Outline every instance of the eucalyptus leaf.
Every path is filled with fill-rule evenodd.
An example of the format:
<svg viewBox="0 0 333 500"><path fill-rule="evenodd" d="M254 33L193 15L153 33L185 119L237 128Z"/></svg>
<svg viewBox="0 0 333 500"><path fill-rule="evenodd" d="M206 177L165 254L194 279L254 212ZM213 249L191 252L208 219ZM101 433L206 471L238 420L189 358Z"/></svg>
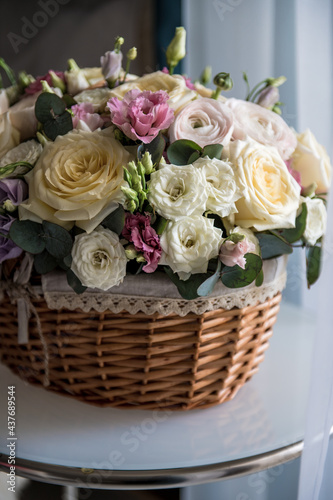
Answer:
<svg viewBox="0 0 333 500"><path fill-rule="evenodd" d="M68 231L61 226L47 221L43 221L43 225L45 241L45 245L46 249L51 255L57 259L62 259L68 255L71 251L73 243L72 237Z"/></svg>
<svg viewBox="0 0 333 500"><path fill-rule="evenodd" d="M10 228L9 235L12 241L18 246L24 250L32 254L38 254L42 252L45 248L45 241L43 228L41 224L29 220L25 220L21 221L17 220L12 223Z"/></svg>
<svg viewBox="0 0 333 500"><path fill-rule="evenodd" d="M192 274L188 280L184 281L179 279L178 274L173 272L170 268L165 266L164 270L173 283L176 285L179 292L182 297L187 300L192 300L199 297L197 291L200 286L207 278L207 274Z"/></svg>
<svg viewBox="0 0 333 500"><path fill-rule="evenodd" d="M203 149L202 156L207 156L212 159L214 158L221 159L222 149L223 151L223 145L219 144L212 144L210 145L206 145Z"/></svg>
<svg viewBox="0 0 333 500"><path fill-rule="evenodd" d="M39 254L35 255L34 260L34 266L38 274L45 274L52 271L56 268L58 264L56 259L46 250L45 250Z"/></svg>
<svg viewBox="0 0 333 500"><path fill-rule="evenodd" d="M147 150L150 154L154 165L159 163L161 159L165 148L166 142L162 135L160 133L154 140L147 144L142 143L138 148L138 158L140 161Z"/></svg>
<svg viewBox="0 0 333 500"><path fill-rule="evenodd" d="M180 166L189 164L189 159L197 150L199 153L203 150L200 146L193 141L185 139L181 139L174 142L168 147L167 151L167 155L169 160L172 164Z"/></svg>
<svg viewBox="0 0 333 500"><path fill-rule="evenodd" d="M188 164L192 164L193 163L200 157L200 152L198 151L196 151L191 154L191 155L188 159Z"/></svg>
<svg viewBox="0 0 333 500"><path fill-rule="evenodd" d="M59 97L55 94L47 92L43 92L38 98L35 105L35 114L38 121L42 123L46 136L52 140L54 140L59 135L64 135L73 129L72 118L66 108L66 103Z"/></svg>
<svg viewBox="0 0 333 500"><path fill-rule="evenodd" d="M119 207L106 217L102 222L102 226L108 228L119 236L121 234L125 224L125 211L124 209L120 204Z"/></svg>
<svg viewBox="0 0 333 500"><path fill-rule="evenodd" d="M77 294L82 294L87 288L87 287L82 285L81 281L79 279L71 269L68 269L66 273L68 283Z"/></svg>
<svg viewBox="0 0 333 500"><path fill-rule="evenodd" d="M313 246L307 249L307 254L306 263L307 283L309 287L315 283L319 277L321 269L321 257L322 253L321 251L321 247L317 246Z"/></svg>
<svg viewBox="0 0 333 500"><path fill-rule="evenodd" d="M0 167L0 179L11 177L23 176L24 175L30 171L33 167L30 163L23 161L19 161L21 162L17 162L9 164L3 167Z"/></svg>
<svg viewBox="0 0 333 500"><path fill-rule="evenodd" d="M302 209L301 213L297 216L295 223L295 228L287 229L285 229L280 233L282 237L290 243L293 243L301 239L305 230L306 226L307 214L307 208L306 203L302 203Z"/></svg>
<svg viewBox="0 0 333 500"><path fill-rule="evenodd" d="M262 285L264 280L264 275L263 270L262 268L258 275L255 282L255 285L258 287Z"/></svg>
<svg viewBox="0 0 333 500"><path fill-rule="evenodd" d="M262 259L267 259L279 256L285 254L292 254L293 249L287 242L277 236L273 234L263 233L256 233L256 237L258 238L262 254Z"/></svg>
<svg viewBox="0 0 333 500"><path fill-rule="evenodd" d="M262 269L262 259L256 254L249 253L245 254L246 264L244 269L237 265L231 267L225 266L222 270L221 280L224 285L229 288L240 288L248 285L252 283L257 278L259 274Z"/></svg>
<svg viewBox="0 0 333 500"><path fill-rule="evenodd" d="M207 279L199 286L197 290L197 294L200 296L208 296L213 290L220 278L221 268L221 261L218 261L218 263L217 268L214 274Z"/></svg>

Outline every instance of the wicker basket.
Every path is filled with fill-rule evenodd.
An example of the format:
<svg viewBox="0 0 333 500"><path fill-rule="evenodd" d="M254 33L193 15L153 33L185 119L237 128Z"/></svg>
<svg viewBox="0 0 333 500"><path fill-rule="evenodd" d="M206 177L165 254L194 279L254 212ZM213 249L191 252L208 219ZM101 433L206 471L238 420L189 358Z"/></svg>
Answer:
<svg viewBox="0 0 333 500"><path fill-rule="evenodd" d="M231 399L258 369L258 365L263 359L278 311L281 297L280 293L262 303L242 308L218 309L198 314L190 313L184 316L173 314L163 315L156 313L150 315L140 312L133 315L125 311L119 313L62 309L50 310L43 296L30 299L38 315L32 315L29 321L29 342L23 346L17 340L18 319L16 303L5 295L0 305L0 353L2 362L30 383L43 385L47 376L49 390L97 405L121 408L150 409L164 408L179 410L209 407Z"/></svg>

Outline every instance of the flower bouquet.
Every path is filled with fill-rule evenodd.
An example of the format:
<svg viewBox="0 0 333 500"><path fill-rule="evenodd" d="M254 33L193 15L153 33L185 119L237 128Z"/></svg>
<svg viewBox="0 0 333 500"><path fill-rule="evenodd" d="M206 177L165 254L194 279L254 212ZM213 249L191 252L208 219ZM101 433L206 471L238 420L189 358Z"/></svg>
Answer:
<svg viewBox="0 0 333 500"><path fill-rule="evenodd" d="M72 59L66 72L50 71L37 79L23 72L17 78L2 59L0 63L12 83L0 93L0 249L2 304L1 360L26 379L92 403L119 406L187 408L208 406L231 398L256 370L267 344L285 280L285 256L298 246L305 247L308 285L313 284L319 276L321 243L326 224L325 194L329 188L331 168L328 156L309 130L299 135L280 117L279 87L286 78L267 78L251 90L245 73L246 99L225 98L221 93L233 87L229 73L220 73L214 78L215 90L206 87L210 80L208 67L196 83L173 71L185 54L185 28L178 28L166 52L168 68L139 77L129 73L130 63L137 56L135 46L127 52L126 69L122 68L124 38L117 37L114 49L102 56L100 68L81 68Z"/></svg>

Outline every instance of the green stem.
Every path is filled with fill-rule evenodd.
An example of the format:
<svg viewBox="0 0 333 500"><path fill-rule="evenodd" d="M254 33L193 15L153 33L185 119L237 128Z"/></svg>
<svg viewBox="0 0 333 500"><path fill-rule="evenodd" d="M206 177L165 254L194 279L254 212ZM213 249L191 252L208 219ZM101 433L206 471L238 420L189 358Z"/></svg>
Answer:
<svg viewBox="0 0 333 500"><path fill-rule="evenodd" d="M212 93L211 98L217 100L221 92L221 88L217 87L216 88Z"/></svg>
<svg viewBox="0 0 333 500"><path fill-rule="evenodd" d="M131 62L130 59L127 58L125 72L123 80L123 84L126 80L127 74L129 73L130 65Z"/></svg>
<svg viewBox="0 0 333 500"><path fill-rule="evenodd" d="M256 92L259 87L263 84L267 84L266 80L264 80L260 82L256 85L255 85L251 91L247 96L245 100L247 101L251 100L251 97L254 92Z"/></svg>
<svg viewBox="0 0 333 500"><path fill-rule="evenodd" d="M15 75L13 71L6 63L3 58L0 58L0 67L2 67L6 73L7 76L10 81L11 85L16 85L17 82L16 81Z"/></svg>

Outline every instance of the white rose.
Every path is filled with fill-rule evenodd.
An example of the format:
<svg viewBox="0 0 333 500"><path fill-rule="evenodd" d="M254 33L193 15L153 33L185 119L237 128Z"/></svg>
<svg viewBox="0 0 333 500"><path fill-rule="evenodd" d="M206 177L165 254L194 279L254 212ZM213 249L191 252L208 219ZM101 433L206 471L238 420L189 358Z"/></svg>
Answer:
<svg viewBox="0 0 333 500"><path fill-rule="evenodd" d="M213 213L220 215L220 217L225 217L233 213L237 212L235 202L242 196L242 192L237 182L237 178L235 170L229 162L216 159L217 158L212 159L207 156L200 158L193 163L194 167L202 170L205 176L207 183L207 190L208 198L206 208Z"/></svg>
<svg viewBox="0 0 333 500"><path fill-rule="evenodd" d="M101 289L105 291L122 283L126 273L126 268L127 260L124 248L121 244L118 235L108 229L107 230L100 226L90 234L84 233L76 236L72 250L72 260L71 269L79 279L84 286Z"/></svg>
<svg viewBox="0 0 333 500"><path fill-rule="evenodd" d="M217 257L222 240L222 231L214 226L213 220L199 215L198 216L184 217L177 221L169 221L166 229L163 233L160 240L161 247L163 251L160 263L170 266L173 271L178 273L180 279L185 280L189 278L191 274L202 273L207 272L208 262L211 259Z"/></svg>
<svg viewBox="0 0 333 500"><path fill-rule="evenodd" d="M300 197L300 206L305 202L307 207L307 212L306 227L303 236L306 242L310 245L315 245L318 239L322 237L326 231L327 221L327 213L325 205L323 201L318 198Z"/></svg>
<svg viewBox="0 0 333 500"><path fill-rule="evenodd" d="M264 145L272 146L276 147L279 153L284 160L288 159L296 148L297 142L294 133L286 123L279 115L272 111L264 108L254 103L232 98L228 100L226 104L230 107L234 115L234 127L233 138L237 140L245 140L249 137Z"/></svg>
<svg viewBox="0 0 333 500"><path fill-rule="evenodd" d="M232 141L229 146L229 159L238 169L240 182L243 189L243 197L236 202L236 207L238 211L235 215L235 222L242 227L249 228L253 227L258 231L277 228L288 228L295 227L295 219L299 203L300 187L291 175L276 149L262 145L255 141Z"/></svg>
<svg viewBox="0 0 333 500"><path fill-rule="evenodd" d="M12 149L7 153L0 159L0 167L3 167L12 163L21 162L27 162L33 165L35 164L43 150L43 146L35 140L33 139L22 143Z"/></svg>
<svg viewBox="0 0 333 500"><path fill-rule="evenodd" d="M75 100L78 104L87 103L92 104L95 112L104 112L106 108L107 103L110 98L110 88L97 88L95 89L90 89L84 90L78 94L75 95Z"/></svg>
<svg viewBox="0 0 333 500"><path fill-rule="evenodd" d="M206 208L206 202L208 197L207 190L207 182L203 171L191 165L181 166L177 166L170 164L151 174L148 197L149 202L156 211L166 219L175 220L185 216L196 215L202 215Z"/></svg>
<svg viewBox="0 0 333 500"><path fill-rule="evenodd" d="M7 95L6 89L0 89L0 115L8 111L9 107L9 101Z"/></svg>
<svg viewBox="0 0 333 500"><path fill-rule="evenodd" d="M2 158L6 153L19 144L20 140L20 134L18 130L13 126L9 119L8 113L3 113L5 114L0 115L0 158Z"/></svg>
<svg viewBox="0 0 333 500"><path fill-rule="evenodd" d="M230 109L222 102L209 98L199 98L185 106L178 114L169 129L170 143L180 139L188 139L193 141L203 147L209 144L219 144L228 145L234 128L233 123L233 115Z"/></svg>
<svg viewBox="0 0 333 500"><path fill-rule="evenodd" d="M159 71L155 72L121 85L115 88L110 91L110 97L116 97L121 100L127 92L133 89L138 89L142 91L148 90L154 92L161 90L166 91L169 95L169 99L167 103L176 113L189 102L197 97L197 93L193 90L187 88L184 78L180 75L170 75Z"/></svg>
<svg viewBox="0 0 333 500"><path fill-rule="evenodd" d="M94 67L92 68L85 68L73 69L65 72L65 76L67 84L67 89L70 94L74 95L84 90L93 85L97 85L101 82L104 82L104 77L102 71L100 67Z"/></svg>
<svg viewBox="0 0 333 500"><path fill-rule="evenodd" d="M117 208L118 204L126 201L120 187L127 185L123 179L123 167L133 158L112 135L112 131L106 130L89 132L79 131L73 131L63 136L58 136L54 142L48 143L34 168L25 177L29 185L29 199L19 206L20 219L45 220L58 224L68 229L72 227L74 223L89 233L108 215Z"/></svg>
<svg viewBox="0 0 333 500"><path fill-rule="evenodd" d="M36 134L38 122L35 113L35 104L38 97L40 93L36 93L25 97L9 108L8 112L8 116L12 124L20 133L20 142L32 137Z"/></svg>
<svg viewBox="0 0 333 500"><path fill-rule="evenodd" d="M318 184L317 185L316 193L328 192L330 186L332 169L329 157L324 147L318 143L315 137L311 131L308 129L304 132L296 135L297 139L297 146L292 156L293 161L291 167L301 173L301 181L303 186L308 186L314 183Z"/></svg>

